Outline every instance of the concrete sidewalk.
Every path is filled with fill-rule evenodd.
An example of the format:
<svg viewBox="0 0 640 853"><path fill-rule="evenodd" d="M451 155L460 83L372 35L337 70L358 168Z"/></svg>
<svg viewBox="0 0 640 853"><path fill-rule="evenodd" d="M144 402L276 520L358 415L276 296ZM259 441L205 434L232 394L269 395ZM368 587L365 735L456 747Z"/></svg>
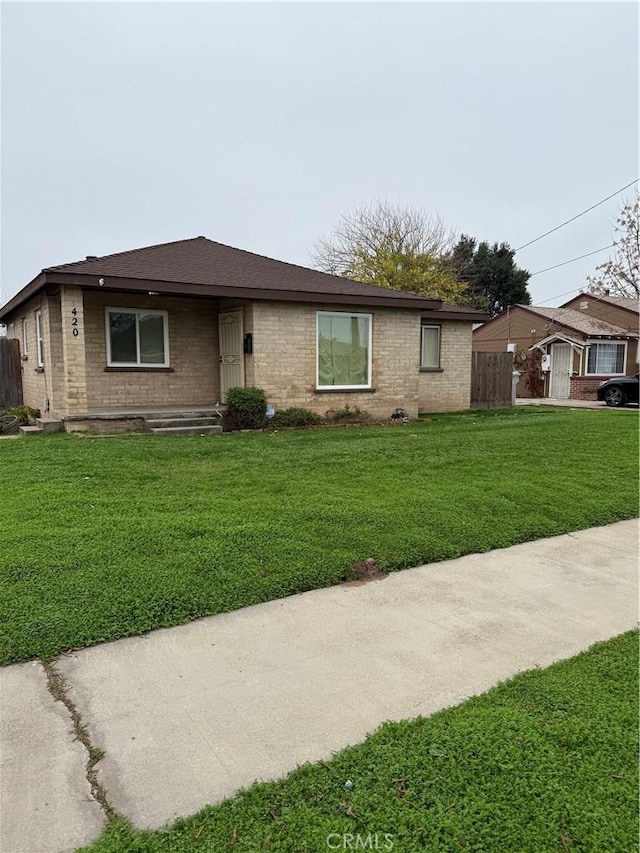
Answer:
<svg viewBox="0 0 640 853"><path fill-rule="evenodd" d="M381 580L314 591L135 638L86 649L57 659L55 667L68 684L68 696L88 731L92 745L106 752L97 766L99 782L111 806L138 827L155 828L227 796L258 779L278 778L302 762L330 758L332 752L360 741L383 721L428 714L482 691L524 669L549 664L635 626L638 619L638 521L634 520L395 573ZM39 797L46 801L53 782L68 799L57 828L50 809L35 810L18 787L28 783L28 771L21 772L3 802L1 853L36 853L71 849L98 836L100 827L70 733L70 722L38 743L39 754L33 757L33 725L13 721L11 764L56 769L40 782ZM46 699L38 686L40 699L22 712L35 714L33 722L70 715L61 703ZM25 664L0 671L4 682L38 678L38 664ZM2 748L3 780L7 769Z"/></svg>

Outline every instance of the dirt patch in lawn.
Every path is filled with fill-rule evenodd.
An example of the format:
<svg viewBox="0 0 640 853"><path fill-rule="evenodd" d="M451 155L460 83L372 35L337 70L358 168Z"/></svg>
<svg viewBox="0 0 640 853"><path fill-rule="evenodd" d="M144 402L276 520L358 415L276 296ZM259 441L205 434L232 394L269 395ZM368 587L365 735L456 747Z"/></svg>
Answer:
<svg viewBox="0 0 640 853"><path fill-rule="evenodd" d="M382 571L374 558L367 558L366 560L355 562L342 585L349 586L360 585L370 581L383 579L388 576Z"/></svg>

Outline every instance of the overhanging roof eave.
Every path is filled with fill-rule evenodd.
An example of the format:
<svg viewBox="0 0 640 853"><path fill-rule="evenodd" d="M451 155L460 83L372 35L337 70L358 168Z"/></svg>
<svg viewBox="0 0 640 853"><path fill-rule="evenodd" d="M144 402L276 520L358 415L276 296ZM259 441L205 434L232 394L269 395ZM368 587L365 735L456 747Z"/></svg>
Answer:
<svg viewBox="0 0 640 853"><path fill-rule="evenodd" d="M448 310L447 305L443 304L441 308L433 310L422 310L422 320L453 320L484 324L491 319L491 315L472 309L468 311L454 311Z"/></svg>
<svg viewBox="0 0 640 853"><path fill-rule="evenodd" d="M581 350L587 346L586 341L577 341L561 333L555 333L550 335L533 345L529 347L529 351L536 349L541 349L553 341L559 341L570 344L572 346Z"/></svg>
<svg viewBox="0 0 640 853"><path fill-rule="evenodd" d="M329 304L341 304L364 305L392 308L403 308L428 312L437 312L442 306L441 300L393 296L393 291L388 295L319 292L254 288L229 285L205 285L186 282L171 282L148 279L135 279L112 276L98 276L94 274L65 273L44 270L0 309L0 320L12 313L48 285L73 286L100 290L147 293L151 291L164 295L185 296L197 296L203 298L238 298L269 301L284 301Z"/></svg>
<svg viewBox="0 0 640 853"><path fill-rule="evenodd" d="M135 279L112 276L99 277L94 275L47 272L46 277L47 283L62 285L73 285L93 289L116 290L135 292L146 292L153 291L163 295L196 296L207 298L239 298L255 300L332 303L385 306L392 308L404 308L416 310L437 310L442 303L438 300L431 300L417 297L413 298L363 294L322 292L268 288L255 288L231 285L207 285L184 282L171 282L148 279Z"/></svg>
<svg viewBox="0 0 640 853"><path fill-rule="evenodd" d="M0 307L0 321L17 309L25 302L34 297L46 285L46 278L43 272L41 272L6 303Z"/></svg>

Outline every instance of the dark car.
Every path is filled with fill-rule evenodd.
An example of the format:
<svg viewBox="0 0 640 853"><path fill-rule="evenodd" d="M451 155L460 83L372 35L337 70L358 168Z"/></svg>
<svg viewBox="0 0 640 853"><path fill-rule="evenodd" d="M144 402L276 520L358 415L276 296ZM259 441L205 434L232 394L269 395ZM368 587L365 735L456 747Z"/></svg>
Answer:
<svg viewBox="0 0 640 853"><path fill-rule="evenodd" d="M629 403L638 403L639 399L639 373L634 376L628 376L612 378L601 383L597 389L597 400L605 402L607 406L616 407L626 406Z"/></svg>

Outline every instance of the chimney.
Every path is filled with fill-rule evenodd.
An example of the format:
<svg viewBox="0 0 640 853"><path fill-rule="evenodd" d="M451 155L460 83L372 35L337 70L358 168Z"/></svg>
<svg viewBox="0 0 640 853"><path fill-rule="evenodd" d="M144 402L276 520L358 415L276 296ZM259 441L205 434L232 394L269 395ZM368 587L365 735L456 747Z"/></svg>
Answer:
<svg viewBox="0 0 640 853"><path fill-rule="evenodd" d="M87 255L86 258L87 261L92 260L97 260L98 258L98 256L92 255Z"/></svg>

